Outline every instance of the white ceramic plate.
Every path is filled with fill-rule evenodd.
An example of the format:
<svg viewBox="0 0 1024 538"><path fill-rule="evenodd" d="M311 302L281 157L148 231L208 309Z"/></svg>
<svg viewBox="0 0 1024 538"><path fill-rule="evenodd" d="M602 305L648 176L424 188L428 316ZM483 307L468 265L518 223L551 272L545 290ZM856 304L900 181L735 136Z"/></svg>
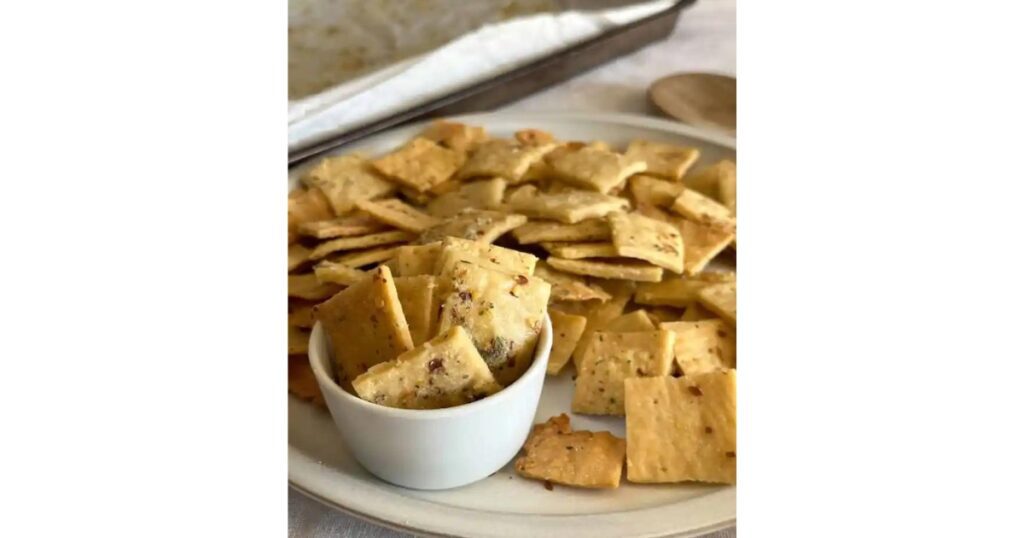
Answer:
<svg viewBox="0 0 1024 538"><path fill-rule="evenodd" d="M696 536L735 524L736 491L734 487L693 484L669 485L633 485L624 479L619 489L607 491L580 490L556 485L550 492L539 482L518 477L510 464L485 480L460 488L443 491L416 491L388 484L372 476L351 457L327 413L289 395L289 482L296 490L347 513L392 528L422 534L486 537L528 536L535 537L631 537ZM623 149L630 140L640 138L690 145L701 148L700 166L725 158L735 159L735 142L730 138L701 131L673 122L636 116L597 114L575 115L545 114L483 114L452 118L465 123L484 126L491 135L508 137L521 128L539 128L566 140L603 140ZM571 370L546 381L535 423L569 410L573 384ZM335 151L340 154L356 150L375 155L395 148L422 130L423 123L385 132ZM623 418L571 415L573 429L607 430L620 437L625 435ZM293 185L302 171L301 167L289 173Z"/></svg>

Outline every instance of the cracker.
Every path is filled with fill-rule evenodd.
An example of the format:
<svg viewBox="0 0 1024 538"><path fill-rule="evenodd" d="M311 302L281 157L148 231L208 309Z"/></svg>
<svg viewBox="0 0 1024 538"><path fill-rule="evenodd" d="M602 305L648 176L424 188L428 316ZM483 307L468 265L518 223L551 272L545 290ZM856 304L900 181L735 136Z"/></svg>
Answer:
<svg viewBox="0 0 1024 538"><path fill-rule="evenodd" d="M494 209L500 206L503 198L506 185L506 181L498 177L487 180L477 181L463 184L456 190L443 194L432 200L427 205L427 213L439 218L451 217L468 208L485 209Z"/></svg>
<svg viewBox="0 0 1024 538"><path fill-rule="evenodd" d="M390 195L395 191L395 185L375 172L366 159L356 154L325 158L303 176L302 180L307 186L318 187L326 197L336 215L343 215L352 210L358 201L378 198Z"/></svg>
<svg viewBox="0 0 1024 538"><path fill-rule="evenodd" d="M509 197L508 203L512 210L530 217L555 220L570 224L577 223L586 219L603 217L613 212L629 209L629 202L624 199L595 192L576 190L554 193L539 193L534 186L527 186L519 189Z"/></svg>
<svg viewBox="0 0 1024 538"><path fill-rule="evenodd" d="M677 273L682 273L684 268L684 244L679 229L670 224L637 214L615 213L609 216L609 221L615 253L619 256L640 259Z"/></svg>
<svg viewBox="0 0 1024 538"><path fill-rule="evenodd" d="M732 484L736 482L736 386L735 369L680 378L664 377L639 377L626 380L627 479L632 482L647 483L661 483L695 481Z"/></svg>
<svg viewBox="0 0 1024 538"><path fill-rule="evenodd" d="M306 274L288 275L288 296L311 300L317 300L324 299L333 295L342 289L341 287L332 283L323 283L312 273L304 273Z"/></svg>
<svg viewBox="0 0 1024 538"><path fill-rule="evenodd" d="M587 301L594 300L604 302L612 297L600 287L589 285L583 277L554 270L542 262L538 262L534 274L552 285L551 298L555 301Z"/></svg>
<svg viewBox="0 0 1024 538"><path fill-rule="evenodd" d="M704 308L699 302L695 302L687 306L683 314L679 319L679 321L696 321L714 319L719 319L714 313Z"/></svg>
<svg viewBox="0 0 1024 538"><path fill-rule="evenodd" d="M725 369L735 368L736 354L735 334L733 328L720 319L698 321L685 321L662 323L659 328L673 331L677 334L674 352L675 361L684 375L688 376Z"/></svg>
<svg viewBox="0 0 1024 538"><path fill-rule="evenodd" d="M547 307L551 286L540 279L522 274L512 275L458 261L452 268L440 277L439 285L442 290L438 331L443 332L455 326L465 327L499 383L506 386L516 380L531 365Z"/></svg>
<svg viewBox="0 0 1024 538"><path fill-rule="evenodd" d="M729 209L716 201L694 190L687 189L673 202L672 209L689 220L725 228L735 228L735 221Z"/></svg>
<svg viewBox="0 0 1024 538"><path fill-rule="evenodd" d="M319 260L334 252L352 250L409 241L416 236L404 231L396 230L361 236L339 238L327 241L318 245L307 255L310 260Z"/></svg>
<svg viewBox="0 0 1024 538"><path fill-rule="evenodd" d="M526 146L507 140L491 140L480 145L458 172L458 178L463 179L478 177L501 177L507 180L512 185L519 183L526 172L533 163L541 159L545 153L554 148L554 144L547 144Z"/></svg>
<svg viewBox="0 0 1024 538"><path fill-rule="evenodd" d="M300 355L308 353L308 347L310 335L310 330L294 326L289 324L288 327L288 341L287 343L289 355Z"/></svg>
<svg viewBox="0 0 1024 538"><path fill-rule="evenodd" d="M547 368L547 375L557 375L569 360L585 329L587 322L587 317L566 313L556 309L549 308L548 313L550 317L554 339L550 353Z"/></svg>
<svg viewBox="0 0 1024 538"><path fill-rule="evenodd" d="M296 189L289 193L288 202L288 230L293 231L304 223L333 218L333 213L329 202L320 189L316 188Z"/></svg>
<svg viewBox="0 0 1024 538"><path fill-rule="evenodd" d="M549 419L545 424L535 424L524 446L524 455L515 460L515 471L523 477L583 488L617 488L620 482L626 448L624 440L616 437L608 432L570 431L569 418L564 414Z"/></svg>
<svg viewBox="0 0 1024 538"><path fill-rule="evenodd" d="M512 275L520 275L533 276L538 258L531 254L481 242L452 237L447 237L441 243L440 251L433 274L443 275L451 271L456 263L463 262Z"/></svg>
<svg viewBox="0 0 1024 538"><path fill-rule="evenodd" d="M413 345L419 345L433 337L433 331L436 320L437 307L435 303L435 293L436 277L429 275L395 277L394 281L396 290L409 330Z"/></svg>
<svg viewBox="0 0 1024 538"><path fill-rule="evenodd" d="M291 271L309 261L311 250L299 244L291 244L288 248L288 271Z"/></svg>
<svg viewBox="0 0 1024 538"><path fill-rule="evenodd" d="M310 401L322 408L326 407L326 404L310 365L308 357L304 355L290 355L288 358L288 392L303 400Z"/></svg>
<svg viewBox="0 0 1024 538"><path fill-rule="evenodd" d="M686 189L682 183L669 181L644 174L639 174L629 178L630 191L638 204L648 205L658 207L670 207L678 196Z"/></svg>
<svg viewBox="0 0 1024 538"><path fill-rule="evenodd" d="M677 308L658 306L660 307L649 307L644 309L653 323L657 324L668 322L679 321L684 312L682 309Z"/></svg>
<svg viewBox="0 0 1024 538"><path fill-rule="evenodd" d="M527 218L521 215L489 210L465 209L456 215L446 219L440 224L423 232L418 239L418 243L427 243L441 240L446 237L455 237L491 243L504 234L527 222Z"/></svg>
<svg viewBox="0 0 1024 538"><path fill-rule="evenodd" d="M519 244L530 244L544 242L555 242L594 241L610 239L611 235L610 228L605 220L599 218L580 221L574 224L566 224L548 221L537 221L529 222L513 230L512 234Z"/></svg>
<svg viewBox="0 0 1024 538"><path fill-rule="evenodd" d="M736 173L736 167L734 162L727 160L722 160L712 165L704 167L685 177L683 181L687 189L695 190L708 197L715 199L719 199L719 187L724 177L730 176L735 177Z"/></svg>
<svg viewBox="0 0 1024 538"><path fill-rule="evenodd" d="M314 307L314 316L323 326L333 345L336 370L344 380L353 380L373 365L391 360L414 347L390 270L386 267L379 267L365 278L337 294L329 300Z"/></svg>
<svg viewBox="0 0 1024 538"><path fill-rule="evenodd" d="M643 140L634 140L629 145L625 155L627 159L642 161L646 163L647 167L646 173L654 176L663 177L676 181L680 181L689 168L696 162L700 155L698 148L680 146Z"/></svg>
<svg viewBox="0 0 1024 538"><path fill-rule="evenodd" d="M601 257L614 257L618 255L615 246L609 242L577 243L564 243L542 242L541 246L551 254L551 255L566 259L579 259Z"/></svg>
<svg viewBox="0 0 1024 538"><path fill-rule="evenodd" d="M530 129L523 129L515 132L514 137L519 143L525 146L542 146L556 143L556 140L551 133L537 129Z"/></svg>
<svg viewBox="0 0 1024 538"><path fill-rule="evenodd" d="M580 360L571 409L574 413L605 415L623 415L625 411L624 381L628 378L642 376L667 376L670 372L676 333L664 330L638 332L595 332L589 340Z"/></svg>
<svg viewBox="0 0 1024 538"><path fill-rule="evenodd" d="M437 260L441 250L441 242L435 242L422 245L405 245L398 247L394 258L395 264L393 268L395 275L400 276L432 275L437 264Z"/></svg>
<svg viewBox="0 0 1024 538"><path fill-rule="evenodd" d="M445 148L426 138L415 138L399 149L391 153L372 161L371 164L376 170L395 182L421 193L436 185L448 180L462 164L463 156L459 152Z"/></svg>
<svg viewBox="0 0 1024 538"><path fill-rule="evenodd" d="M613 188L622 185L629 176L646 171L647 165L642 161L631 161L624 156L610 151L591 147L586 147L576 150L561 148L551 152L545 159L557 178L568 183L591 190L606 194Z"/></svg>
<svg viewBox="0 0 1024 538"><path fill-rule="evenodd" d="M324 260L314 266L314 273L320 282L337 284L345 286L350 286L361 280L367 276L367 272L343 264Z"/></svg>
<svg viewBox="0 0 1024 538"><path fill-rule="evenodd" d="M730 210L733 215L736 216L736 173L735 164L731 168L719 174L718 193L718 198L721 203Z"/></svg>
<svg viewBox="0 0 1024 538"><path fill-rule="evenodd" d="M401 355L394 360L377 364L354 380L353 387L358 396L365 400L389 407L412 409L435 409L451 407L472 402L493 394L501 389L463 328L456 326L427 342Z"/></svg>
<svg viewBox="0 0 1024 538"><path fill-rule="evenodd" d="M391 245L347 253L332 259L329 261L350 267L363 267L390 259L395 255L398 247Z"/></svg>
<svg viewBox="0 0 1024 538"><path fill-rule="evenodd" d="M701 304L734 326L736 322L736 282L714 284L704 287L698 292L697 297Z"/></svg>
<svg viewBox="0 0 1024 538"><path fill-rule="evenodd" d="M401 187L399 190L400 195L407 201L414 205L422 206L427 204L433 199L432 195L427 192L419 192L413 189L406 187ZM450 181L445 183L451 183Z"/></svg>
<svg viewBox="0 0 1024 538"><path fill-rule="evenodd" d="M709 284L725 281L735 280L735 273L701 273L690 277L675 277L656 283L645 283L638 285L634 300L639 304L656 306L687 307L697 300L697 292Z"/></svg>
<svg viewBox="0 0 1024 538"><path fill-rule="evenodd" d="M340 237L347 237L364 235L384 230L387 226L365 214L352 214L333 219L302 223L297 228L298 232L302 235L319 239L328 239Z"/></svg>
<svg viewBox="0 0 1024 538"><path fill-rule="evenodd" d="M289 301L288 310L288 325L308 329L313 327L314 323L312 315L312 309L315 303L299 301Z"/></svg>
<svg viewBox="0 0 1024 538"><path fill-rule="evenodd" d="M471 126L460 123L443 120L435 120L422 132L421 137L435 142L442 146L462 153L466 153L474 149L488 137L483 127Z"/></svg>
<svg viewBox="0 0 1024 538"><path fill-rule="evenodd" d="M683 219L680 226L680 230L684 246L684 270L686 274L693 275L702 271L707 265L712 260L735 240L735 230L728 228L724 228Z"/></svg>
<svg viewBox="0 0 1024 538"><path fill-rule="evenodd" d="M360 201L356 206L378 220L402 230L419 233L440 223L441 221L414 208L398 199L393 198L381 201Z"/></svg>
<svg viewBox="0 0 1024 538"><path fill-rule="evenodd" d="M602 330L606 332L631 332L654 331L658 328L644 309L640 309L627 314L623 314L610 321Z"/></svg>
<svg viewBox="0 0 1024 538"><path fill-rule="evenodd" d="M578 367L584 350L593 333L604 329L608 323L622 315L626 306L633 294L633 284L624 282L614 284L608 287L612 297L604 303L590 302L577 312L572 310L564 310L571 313L578 313L587 317L587 325L573 353L574 364Z"/></svg>
<svg viewBox="0 0 1024 538"><path fill-rule="evenodd" d="M546 262L556 269L566 272L608 279L618 279L645 282L660 282L663 275L663 269L643 262L622 260L610 261L597 259L571 260L554 257L549 257Z"/></svg>

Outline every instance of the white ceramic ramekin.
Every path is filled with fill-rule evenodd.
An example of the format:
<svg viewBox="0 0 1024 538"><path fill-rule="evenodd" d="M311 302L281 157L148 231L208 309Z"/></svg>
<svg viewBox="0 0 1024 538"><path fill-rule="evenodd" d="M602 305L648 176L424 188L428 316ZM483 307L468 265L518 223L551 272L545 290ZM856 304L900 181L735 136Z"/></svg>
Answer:
<svg viewBox="0 0 1024 538"><path fill-rule="evenodd" d="M331 375L331 344L320 324L313 326L309 348L311 366L337 428L355 457L366 469L383 480L405 487L431 490L453 488L480 480L500 469L516 455L530 432L544 382L552 341L551 319L545 316L533 363L519 379L497 393L478 401L456 407L434 410L410 410L385 407L362 400L340 388Z"/></svg>

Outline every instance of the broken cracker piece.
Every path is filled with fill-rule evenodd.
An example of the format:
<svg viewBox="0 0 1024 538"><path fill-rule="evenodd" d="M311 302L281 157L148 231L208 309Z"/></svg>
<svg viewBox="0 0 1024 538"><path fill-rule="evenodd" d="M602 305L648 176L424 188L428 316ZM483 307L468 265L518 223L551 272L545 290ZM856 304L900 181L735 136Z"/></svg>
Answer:
<svg viewBox="0 0 1024 538"><path fill-rule="evenodd" d="M570 431L569 418L564 414L550 418L546 423L534 425L524 445L524 454L515 461L516 472L524 477L571 486L587 488L617 488L620 482L626 447L623 439L614 436L608 432Z"/></svg>

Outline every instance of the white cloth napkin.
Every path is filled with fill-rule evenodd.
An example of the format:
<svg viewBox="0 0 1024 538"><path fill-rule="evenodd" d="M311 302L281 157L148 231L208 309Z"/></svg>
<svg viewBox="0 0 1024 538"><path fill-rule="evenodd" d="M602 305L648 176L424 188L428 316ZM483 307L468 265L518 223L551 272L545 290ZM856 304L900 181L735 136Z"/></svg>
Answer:
<svg viewBox="0 0 1024 538"><path fill-rule="evenodd" d="M585 12L572 11L553 14L542 14L485 26L429 53L400 62L365 76L306 98L289 103L289 150L302 146L314 140L347 131L436 98L507 71L550 53L591 38L614 26L626 24L670 7L674 0L653 0L601 11Z"/></svg>

